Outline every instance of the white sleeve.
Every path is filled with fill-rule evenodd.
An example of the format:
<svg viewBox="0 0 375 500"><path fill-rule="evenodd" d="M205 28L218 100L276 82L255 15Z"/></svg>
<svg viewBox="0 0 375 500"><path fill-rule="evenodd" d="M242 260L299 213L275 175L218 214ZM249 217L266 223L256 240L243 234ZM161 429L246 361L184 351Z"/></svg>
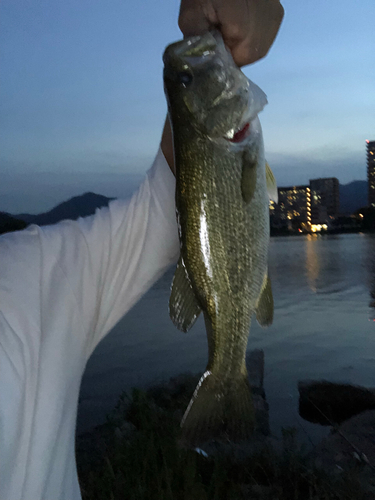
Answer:
<svg viewBox="0 0 375 500"><path fill-rule="evenodd" d="M42 227L33 226L18 233L5 235L2 254L6 261L1 262L10 295L14 287L14 296L22 302L23 313L30 318L34 318L41 330L42 337L49 337L49 330L56 330L53 335L65 335L64 330L68 324L66 316L70 316L70 329L73 322L76 326L76 335L87 336L85 352L86 360L98 343L130 308L165 271L169 266L177 261L179 249L174 197L175 180L160 149L154 162L139 188L129 200L113 200L107 208L98 209L93 216Z"/></svg>
<svg viewBox="0 0 375 500"><path fill-rule="evenodd" d="M100 212L100 216L96 216L97 231L91 232L90 221L82 220L80 226L85 235L89 247L98 260L97 275L96 315L97 320L92 332L92 350L117 322L162 275L171 265L176 263L179 255L179 246L175 207L175 179L160 149L153 165L139 189L129 201L113 201L106 210Z"/></svg>
<svg viewBox="0 0 375 500"><path fill-rule="evenodd" d="M1 499L28 500L49 498L58 500L80 498L74 455L74 434L80 382L87 360L97 344L115 324L171 264L177 261L179 250L174 198L175 180L160 150L152 167L137 192L128 201L114 201L90 217L43 227L31 226L22 231L0 235L0 495Z"/></svg>

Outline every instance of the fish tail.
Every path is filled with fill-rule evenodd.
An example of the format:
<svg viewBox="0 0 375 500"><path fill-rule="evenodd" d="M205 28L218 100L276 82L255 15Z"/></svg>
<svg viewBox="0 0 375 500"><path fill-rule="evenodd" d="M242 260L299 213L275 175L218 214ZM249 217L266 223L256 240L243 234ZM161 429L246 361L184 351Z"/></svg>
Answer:
<svg viewBox="0 0 375 500"><path fill-rule="evenodd" d="M182 431L182 443L187 446L195 446L213 439L224 439L236 442L248 439L252 436L255 428L255 414L250 385L246 374L242 374L234 378L224 380L214 375L210 371L206 371L199 382L181 423Z"/></svg>

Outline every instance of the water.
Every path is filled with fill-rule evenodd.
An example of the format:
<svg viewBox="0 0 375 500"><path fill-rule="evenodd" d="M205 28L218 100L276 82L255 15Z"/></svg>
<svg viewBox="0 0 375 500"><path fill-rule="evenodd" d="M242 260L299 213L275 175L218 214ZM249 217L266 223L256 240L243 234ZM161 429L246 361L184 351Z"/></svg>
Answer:
<svg viewBox="0 0 375 500"><path fill-rule="evenodd" d="M375 325L373 311L375 292L375 236L360 234L348 235L284 237L270 239L270 269L275 305L274 324L264 330L253 320L248 349L263 349L265 353L265 390L270 409L271 430L277 435L282 426L296 426L302 438L314 442L327 432L326 428L303 421L298 414L298 380L325 379L336 382L345 382L363 385L368 387L375 386ZM104 421L106 413L113 408L121 392L134 386L145 387L186 371L203 372L207 361L207 346L203 320L199 319L190 332L184 334L175 328L168 316L169 289L173 274L171 269L118 324L97 348L90 359L82 382L78 420L78 432L83 432Z"/></svg>

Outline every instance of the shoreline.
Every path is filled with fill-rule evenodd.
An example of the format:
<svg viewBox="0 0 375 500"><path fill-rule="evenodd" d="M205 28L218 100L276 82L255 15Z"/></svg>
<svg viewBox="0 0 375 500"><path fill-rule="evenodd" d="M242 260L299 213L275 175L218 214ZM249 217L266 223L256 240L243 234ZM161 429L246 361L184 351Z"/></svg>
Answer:
<svg viewBox="0 0 375 500"><path fill-rule="evenodd" d="M144 391L133 389L131 396L124 393L120 398L115 408L107 417L107 422L90 432L77 436L76 445L77 462L83 499L103 500L108 498L171 499L179 498L196 499L268 499L289 500L294 499L375 500L375 470L372 462L375 458L375 410L367 411L347 420L312 450L307 452L297 438L297 430L293 427L282 429L281 440L271 436L267 424L268 406L260 384L254 394L258 426L253 440L238 444L217 440L203 445L200 452L178 447L179 423L200 375L184 374ZM251 377L262 384L259 369Z"/></svg>

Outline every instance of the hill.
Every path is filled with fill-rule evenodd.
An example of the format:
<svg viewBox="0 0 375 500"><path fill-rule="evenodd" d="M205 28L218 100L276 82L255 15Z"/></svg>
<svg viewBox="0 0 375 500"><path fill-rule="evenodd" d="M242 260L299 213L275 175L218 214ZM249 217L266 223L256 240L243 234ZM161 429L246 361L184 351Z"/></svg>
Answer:
<svg viewBox="0 0 375 500"><path fill-rule="evenodd" d="M16 231L24 229L27 225L25 221L15 218L9 214L4 212L0 212L0 234L2 234L7 232Z"/></svg>
<svg viewBox="0 0 375 500"><path fill-rule="evenodd" d="M44 213L34 215L30 214L22 214L12 215L4 212L0 212L0 233L15 230L23 229L26 225L34 223L40 225L54 224L62 220L68 219L75 220L80 217L85 217L94 214L96 209L108 206L109 202L114 199L91 192L87 192L79 196L74 197L58 205L49 211ZM340 185L340 213L346 215L350 215L358 209L367 205L367 181L354 181L348 184Z"/></svg>
<svg viewBox="0 0 375 500"><path fill-rule="evenodd" d="M101 208L108 205L110 201L115 198L110 198L90 192L74 197L58 205L49 211L47 212L35 215L27 214L19 214L12 216L29 224L46 225L53 224L66 219L75 220L81 217L85 217L94 214L97 208Z"/></svg>
<svg viewBox="0 0 375 500"><path fill-rule="evenodd" d="M368 201L368 195L367 188L368 184L367 181L353 181L353 182L343 185L340 184L340 213L348 215L352 214L354 211L367 205Z"/></svg>

